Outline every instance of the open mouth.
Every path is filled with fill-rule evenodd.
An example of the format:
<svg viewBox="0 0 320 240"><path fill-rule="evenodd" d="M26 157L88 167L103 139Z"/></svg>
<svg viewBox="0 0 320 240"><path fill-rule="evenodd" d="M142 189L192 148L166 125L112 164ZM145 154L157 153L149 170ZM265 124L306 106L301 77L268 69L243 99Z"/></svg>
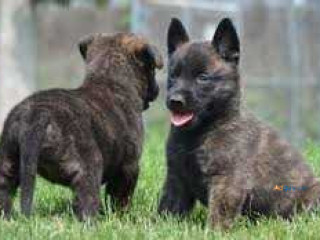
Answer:
<svg viewBox="0 0 320 240"><path fill-rule="evenodd" d="M186 125L192 121L194 117L194 114L191 112L171 112L171 122L174 126L179 127L185 126Z"/></svg>

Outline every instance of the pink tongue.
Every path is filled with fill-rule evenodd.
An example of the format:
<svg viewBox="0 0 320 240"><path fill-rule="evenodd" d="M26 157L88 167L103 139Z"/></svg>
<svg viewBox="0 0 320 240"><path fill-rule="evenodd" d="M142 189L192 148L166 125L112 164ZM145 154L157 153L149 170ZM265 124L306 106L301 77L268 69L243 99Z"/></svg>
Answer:
<svg viewBox="0 0 320 240"><path fill-rule="evenodd" d="M186 124L192 120L194 115L193 113L172 113L171 116L171 121L173 125L178 127L182 126Z"/></svg>

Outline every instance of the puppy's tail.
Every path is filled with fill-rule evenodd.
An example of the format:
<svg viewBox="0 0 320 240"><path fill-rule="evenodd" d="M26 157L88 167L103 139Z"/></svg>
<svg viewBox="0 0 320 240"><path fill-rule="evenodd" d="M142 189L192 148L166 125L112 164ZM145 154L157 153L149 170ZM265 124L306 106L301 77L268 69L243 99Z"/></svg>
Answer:
<svg viewBox="0 0 320 240"><path fill-rule="evenodd" d="M35 179L37 174L37 169L38 159L41 147L41 144L44 138L44 137L48 123L48 117L40 117L37 121L28 128L20 140L20 174L21 200L21 211L25 216L29 217L31 213L32 207L33 195L35 183Z"/></svg>

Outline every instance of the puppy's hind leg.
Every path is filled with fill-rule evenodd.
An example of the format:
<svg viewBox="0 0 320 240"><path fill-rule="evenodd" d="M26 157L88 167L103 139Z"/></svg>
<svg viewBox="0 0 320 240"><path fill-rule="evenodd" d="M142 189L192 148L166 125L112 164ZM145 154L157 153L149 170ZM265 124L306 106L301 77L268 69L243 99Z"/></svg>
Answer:
<svg viewBox="0 0 320 240"><path fill-rule="evenodd" d="M35 123L26 131L19 144L20 148L20 173L21 199L21 210L24 215L28 217L30 216L32 210L32 206L34 190L37 171L38 160L41 148L42 142L45 136L45 129L48 123L48 118L44 117L40 121Z"/></svg>
<svg viewBox="0 0 320 240"><path fill-rule="evenodd" d="M0 203L0 215L3 214L5 218L9 218L11 214L12 206L12 201L17 189L19 181L18 172L19 174L19 160L18 156L11 156L5 152L5 151L2 146L0 149Z"/></svg>
<svg viewBox="0 0 320 240"><path fill-rule="evenodd" d="M308 184L303 185L299 191L299 193L301 196L300 203L301 201L301 203L299 207L303 210L310 210L319 209L320 205L320 184L319 179L315 179L315 178Z"/></svg>

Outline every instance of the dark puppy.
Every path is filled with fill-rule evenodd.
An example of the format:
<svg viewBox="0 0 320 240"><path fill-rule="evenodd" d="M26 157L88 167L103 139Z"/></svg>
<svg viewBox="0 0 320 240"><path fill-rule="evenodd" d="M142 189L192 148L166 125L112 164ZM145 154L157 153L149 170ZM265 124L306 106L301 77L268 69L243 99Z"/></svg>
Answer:
<svg viewBox="0 0 320 240"><path fill-rule="evenodd" d="M167 145L167 176L158 211L183 215L192 209L196 200L200 200L203 204L209 205L209 221L212 226L229 227L236 216L243 214L278 214L284 217L289 217L297 209L305 208L309 209L319 200L319 184L300 154L295 150L272 129L259 121L243 107L240 98L240 79L238 70L239 54L239 41L234 27L230 19L223 19L218 26L211 42L189 42L189 38L183 26L179 20L173 19L169 28L168 37L169 70L168 83L167 105L171 113L171 130Z"/></svg>
<svg viewBox="0 0 320 240"><path fill-rule="evenodd" d="M99 193L100 185L106 183L106 194L110 194L112 202L118 204L123 207L127 206L129 199L133 192L136 184L139 169L138 162L141 154L143 138L143 132L142 111L148 108L149 102L154 100L158 94L158 86L155 81L155 68L162 68L162 59L156 48L148 44L145 39L136 36L132 34L119 34L112 36L97 34L86 37L80 42L79 47L86 64L86 74L84 82L78 89L71 90L57 89L39 92L31 96L15 107L9 115L5 123L0 143L0 209L4 212L5 216L9 216L12 206L12 199L19 185L21 189L21 204L22 212L28 216L31 212L35 178L37 173L52 182L68 186L75 192L74 207L76 215L80 219L95 215L100 207Z"/></svg>

